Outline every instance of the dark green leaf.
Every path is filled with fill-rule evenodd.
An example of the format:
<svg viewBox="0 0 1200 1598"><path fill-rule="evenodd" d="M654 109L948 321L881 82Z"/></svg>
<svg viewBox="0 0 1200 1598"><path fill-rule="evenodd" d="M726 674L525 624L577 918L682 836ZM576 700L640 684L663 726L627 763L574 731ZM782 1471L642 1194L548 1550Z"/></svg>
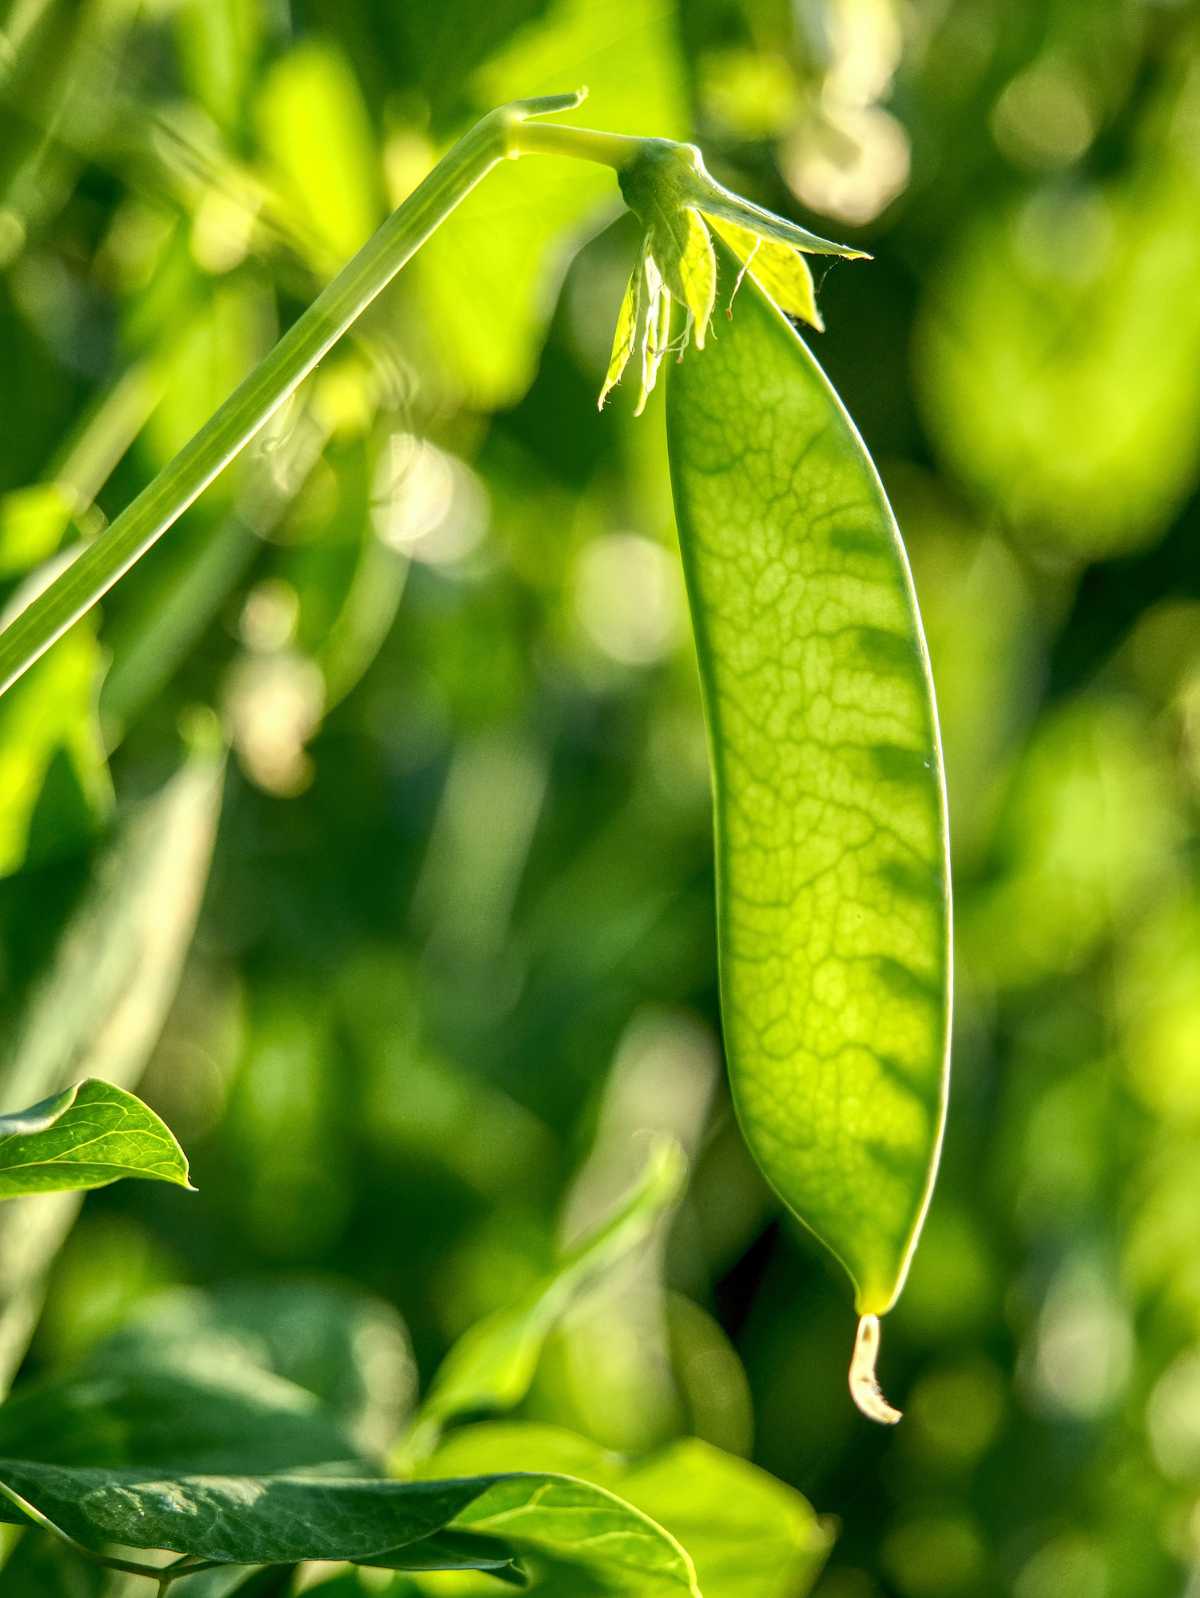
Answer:
<svg viewBox="0 0 1200 1598"><path fill-rule="evenodd" d="M449 1528L503 1541L517 1553L534 1553L579 1563L616 1598L699 1598L691 1561L676 1541L649 1518L598 1486L551 1474L501 1474L446 1481L396 1482L275 1476L170 1476L147 1470L101 1471L0 1459L1 1518L20 1523L29 1517L85 1548L100 1551L111 1542L137 1549L168 1550L228 1564L266 1564L321 1560L382 1562L392 1569L479 1568L479 1543L452 1538L424 1544Z"/></svg>
<svg viewBox="0 0 1200 1598"><path fill-rule="evenodd" d="M179 1289L155 1298L95 1353L88 1367L97 1371L142 1371L153 1365L182 1375L234 1369L259 1372L307 1393L360 1454L384 1449L392 1441L414 1395L415 1371L404 1323L388 1304L363 1291L326 1281L233 1284L205 1291Z"/></svg>
<svg viewBox="0 0 1200 1598"><path fill-rule="evenodd" d="M216 1293L182 1290L162 1295L128 1325L93 1351L78 1369L21 1392L0 1407L0 1455L62 1465L113 1468L132 1466L189 1472L266 1474L319 1468L326 1474L373 1473L372 1438L382 1447L394 1436L397 1412L412 1391L412 1364L404 1331L393 1311L367 1295L320 1283L235 1288ZM366 1414L371 1405L378 1406L374 1422Z"/></svg>

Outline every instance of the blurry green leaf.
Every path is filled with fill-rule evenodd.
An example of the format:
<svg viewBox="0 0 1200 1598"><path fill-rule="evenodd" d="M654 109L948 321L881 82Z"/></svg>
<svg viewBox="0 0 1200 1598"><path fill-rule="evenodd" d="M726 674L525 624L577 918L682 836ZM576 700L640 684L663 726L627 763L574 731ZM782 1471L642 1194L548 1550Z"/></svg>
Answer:
<svg viewBox="0 0 1200 1598"><path fill-rule="evenodd" d="M111 1469L132 1466L168 1471L264 1473L312 1471L365 1474L371 1470L342 1425L304 1389L237 1357L237 1352L202 1340L191 1359L162 1360L150 1353L142 1367L107 1359L99 1349L77 1374L27 1389L0 1407L0 1446L6 1454L50 1464Z"/></svg>
<svg viewBox="0 0 1200 1598"><path fill-rule="evenodd" d="M990 503L1000 505L1029 541L1088 556L1132 548L1153 539L1196 480L1200 459L1200 299L1193 290L1200 272L1200 170L1195 131L1200 92L1195 80L1181 73L1182 89L1150 109L1147 120L1169 126L1171 137L1153 139L1132 170L1103 188L1068 189L1046 182L1018 207L980 210L956 250L928 278L927 301L916 331L918 393L936 441L950 465Z"/></svg>
<svg viewBox="0 0 1200 1598"><path fill-rule="evenodd" d="M94 833L111 805L111 783L100 737L96 706L103 666L92 621L81 622L59 641L56 649L0 700L0 875L72 852Z"/></svg>
<svg viewBox="0 0 1200 1598"><path fill-rule="evenodd" d="M830 1523L819 1520L802 1496L749 1463L724 1454L697 1439L684 1439L620 1476L620 1493L673 1533L692 1555L705 1598L798 1598L814 1586L834 1539Z"/></svg>
<svg viewBox="0 0 1200 1598"><path fill-rule="evenodd" d="M174 8L173 18L177 48L185 81L191 92L222 128L236 134L245 116L260 43L268 14L257 0L184 0Z"/></svg>
<svg viewBox="0 0 1200 1598"><path fill-rule="evenodd" d="M746 1139L774 1188L847 1267L864 1323L891 1308L903 1284L934 1181L945 1109L950 971L945 801L930 673L903 545L873 465L829 384L783 316L752 282L743 287L732 321L709 351L677 366L668 400L668 429L676 509L714 762L723 1020L733 1089ZM733 258L722 246L721 265L733 271Z"/></svg>
<svg viewBox="0 0 1200 1598"><path fill-rule="evenodd" d="M472 406L510 404L529 386L553 302L552 289L564 270L574 235L614 203L611 172L581 163L538 158L505 164L491 175L486 188L475 193L423 248L411 268L420 304L421 329L452 383ZM624 0L618 13L591 0L555 0L540 18L516 32L471 81L476 104L491 106L519 95L559 89L565 83L587 83L589 116L596 126L679 135L686 120L672 16L659 0Z"/></svg>
<svg viewBox="0 0 1200 1598"><path fill-rule="evenodd" d="M389 1482L288 1477L161 1477L152 1472L73 1469L0 1459L1 1519L23 1524L26 1505L61 1535L97 1552L113 1541L138 1549L162 1549L232 1564L270 1564L317 1560L345 1560L392 1569L475 1569L504 1557L490 1540L499 1533L517 1554L546 1554L577 1564L613 1598L700 1598L691 1562L679 1544L650 1519L601 1488L553 1474L489 1475L456 1481ZM441 1535L448 1528L469 1538ZM490 1539L483 1555L478 1537Z"/></svg>
<svg viewBox="0 0 1200 1598"><path fill-rule="evenodd" d="M32 1528L22 1535L6 1561L2 1561L1 1581L5 1598L101 1598L107 1575L100 1566L84 1558L58 1539L47 1536L37 1529Z"/></svg>
<svg viewBox="0 0 1200 1598"><path fill-rule="evenodd" d="M56 552L68 527L74 507L72 497L59 483L38 483L0 496L0 578L23 574Z"/></svg>
<svg viewBox="0 0 1200 1598"><path fill-rule="evenodd" d="M135 1096L102 1080L90 1079L24 1111L0 1116L0 1199L24 1194L91 1189L128 1177L153 1178L189 1188L187 1159L165 1123Z"/></svg>
<svg viewBox="0 0 1200 1598"><path fill-rule="evenodd" d="M300 604L295 644L318 664L324 677L326 712L355 686L382 647L403 595L409 566L407 554L383 541L379 528L381 512L375 481L382 452L367 439L357 438L326 451L325 459L335 474L336 493L327 511L314 526L306 527L306 539L290 552L282 573L295 589ZM409 491L409 484L401 481L394 490L399 500ZM391 441L384 439L382 447L386 452Z"/></svg>
<svg viewBox="0 0 1200 1598"><path fill-rule="evenodd" d="M121 1082L134 1080L157 1035L174 992L207 879L223 783L223 759L217 751L198 750L156 796L131 807L110 848L100 856L90 887L60 941L53 961L43 970L18 1026L10 1028L0 1078L6 1096L43 1094L73 1076L94 1075ZM23 682L0 702L0 710L20 694Z"/></svg>
<svg viewBox="0 0 1200 1598"><path fill-rule="evenodd" d="M523 1469L560 1471L601 1484L651 1517L674 1535L692 1556L704 1598L800 1598L812 1588L833 1542L833 1533L801 1495L756 1467L693 1438L680 1440L639 1461L628 1461L575 1434L547 1426L519 1423L495 1423L466 1428L450 1437L422 1468L422 1474L467 1474L491 1468L501 1459ZM554 1583L540 1583L537 1592L551 1598L560 1591ZM565 1596L573 1588L565 1582L561 1589Z"/></svg>
<svg viewBox="0 0 1200 1598"><path fill-rule="evenodd" d="M157 1038L175 991L207 879L222 790L223 762L218 751L198 750L156 796L133 807L113 843L100 857L87 890L37 978L19 1016L6 1018L6 1048L0 1058L0 1084L9 1102L27 1102L49 1094L74 1077L99 1076L122 1085L135 1083ZM0 1377L7 1380L25 1347L42 1275L76 1213L78 1198L64 1195L15 1201L0 1208Z"/></svg>
<svg viewBox="0 0 1200 1598"><path fill-rule="evenodd" d="M415 1458L434 1446L444 1423L455 1415L480 1410L510 1408L523 1398L531 1383L549 1330L583 1289L648 1236L665 1209L676 1200L684 1177L682 1154L674 1140L663 1139L654 1147L641 1181L612 1217L570 1253L559 1268L513 1306L496 1312L471 1328L447 1354L401 1452Z"/></svg>
<svg viewBox="0 0 1200 1598"><path fill-rule="evenodd" d="M113 1468L129 1466L219 1474L348 1469L362 1475L373 1469L369 1455L391 1437L413 1382L407 1342L393 1312L363 1293L317 1283L227 1289L213 1294L186 1289L162 1295L67 1374L22 1390L0 1408L0 1454L56 1464Z"/></svg>
<svg viewBox="0 0 1200 1598"><path fill-rule="evenodd" d="M716 1318L697 1303L676 1291L668 1296L667 1307L670 1363L688 1421L683 1429L702 1440L737 1456L748 1456L752 1450L754 1431L754 1406L747 1375L737 1349Z"/></svg>
<svg viewBox="0 0 1200 1598"><path fill-rule="evenodd" d="M205 1291L181 1289L155 1297L97 1351L87 1368L136 1371L155 1364L179 1371L218 1367L224 1361L277 1378L306 1392L354 1438L357 1450L374 1451L390 1442L411 1400L415 1381L414 1363L403 1324L388 1304L359 1289L320 1281L237 1284Z"/></svg>
<svg viewBox="0 0 1200 1598"><path fill-rule="evenodd" d="M1076 970L1092 957L1102 939L1121 928L1164 879L1182 830L1164 752L1136 706L1116 697L1093 695L1071 701L1042 717L1016 769L997 828L999 868L975 896L963 921L963 937L976 970L1001 986L1017 985ZM1015 926L1022 930L1019 939L1004 934Z"/></svg>
<svg viewBox="0 0 1200 1598"><path fill-rule="evenodd" d="M383 211L374 135L356 78L340 47L332 41L307 40L273 63L258 89L256 119L260 141L279 184L315 240L311 264L321 274L340 265L359 248L380 220Z"/></svg>

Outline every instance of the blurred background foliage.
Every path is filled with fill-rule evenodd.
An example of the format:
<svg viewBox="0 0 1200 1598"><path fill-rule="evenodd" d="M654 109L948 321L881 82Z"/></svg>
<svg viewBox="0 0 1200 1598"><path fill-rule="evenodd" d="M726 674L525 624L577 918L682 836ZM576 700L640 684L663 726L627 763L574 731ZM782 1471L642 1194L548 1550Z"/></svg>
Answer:
<svg viewBox="0 0 1200 1598"><path fill-rule="evenodd" d="M938 682L949 773L960 935L955 1083L942 1178L906 1295L887 1327L884 1382L908 1418L887 1435L857 1417L842 1381L852 1333L848 1285L773 1203L739 1144L719 1063L707 769L657 406L638 424L621 394L598 419L593 404L634 239L607 172L531 158L489 177L255 446L0 705L0 906L4 1107L16 1108L94 1064L143 1090L191 1152L198 1199L123 1186L30 1220L19 1205L0 1216L0 1362L38 1376L82 1357L159 1289L295 1279L353 1285L392 1356L377 1403L397 1416L461 1330L531 1286L631 1177L648 1130L670 1130L692 1154L691 1190L667 1238L573 1311L548 1344L524 1412L632 1453L687 1433L756 1459L841 1523L820 1598L1156 1598L1200 1591L1200 566L1200 16L1181 0L19 0L0 3L0 604L132 498L465 125L498 100L589 84L593 126L698 139L715 173L764 203L872 250L874 264L822 266L823 359L883 470L912 555ZM196 935L159 1037L201 894Z"/></svg>

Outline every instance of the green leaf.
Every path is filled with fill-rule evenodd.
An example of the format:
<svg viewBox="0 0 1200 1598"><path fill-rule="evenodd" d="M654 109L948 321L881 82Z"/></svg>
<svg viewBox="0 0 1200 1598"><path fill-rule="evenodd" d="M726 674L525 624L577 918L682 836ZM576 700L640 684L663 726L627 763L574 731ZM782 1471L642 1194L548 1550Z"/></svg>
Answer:
<svg viewBox="0 0 1200 1598"><path fill-rule="evenodd" d="M421 250L413 264L413 286L418 302L413 333L430 342L437 364L472 407L513 404L531 384L558 282L578 241L613 205L612 175L603 168L573 161L505 162ZM622 0L618 28L609 9L590 0L550 0L472 75L470 90L475 104L492 105L532 89L587 83L589 113L598 126L682 133L687 121L686 96L669 12L656 0Z"/></svg>
<svg viewBox="0 0 1200 1598"><path fill-rule="evenodd" d="M75 506L70 492L55 481L30 485L0 496L0 578L19 576L53 555L59 547L70 523Z"/></svg>
<svg viewBox="0 0 1200 1598"><path fill-rule="evenodd" d="M515 1553L547 1554L579 1565L614 1598L700 1598L691 1561L676 1541L650 1519L600 1487L554 1474L499 1474L447 1481L393 1482L274 1476L161 1476L150 1470L100 1471L0 1459L0 1518L20 1524L29 1519L98 1554L113 1542L135 1549L164 1550L229 1564L289 1564L306 1560L355 1562L399 1570L472 1569L501 1560L496 1537Z"/></svg>
<svg viewBox="0 0 1200 1598"><path fill-rule="evenodd" d="M361 245L381 218L383 203L373 130L356 76L336 43L308 39L272 63L258 92L255 117L260 140L280 185L307 231L313 265L320 273L343 260Z"/></svg>
<svg viewBox="0 0 1200 1598"><path fill-rule="evenodd" d="M581 1291L644 1240L678 1195L684 1176L683 1155L674 1140L666 1137L655 1144L640 1182L610 1219L572 1250L559 1267L515 1304L501 1310L475 1325L453 1346L440 1367L403 1450L411 1458L433 1448L443 1425L454 1416L474 1411L511 1408L528 1392L548 1333Z"/></svg>
<svg viewBox="0 0 1200 1598"><path fill-rule="evenodd" d="M63 637L52 658L39 664L23 682L0 700L0 876L80 849L99 829L112 804L112 788L100 735L96 704L104 665L92 622L83 621Z"/></svg>
<svg viewBox="0 0 1200 1598"><path fill-rule="evenodd" d="M16 1022L8 1026L0 1061L0 1082L9 1103L27 1103L48 1096L75 1078L99 1077L124 1085L135 1084L158 1037L176 989L208 873L223 787L223 760L219 750L200 748L153 797L129 808L112 843L101 852L79 903L73 909L48 961L43 959ZM0 1253L9 1263L0 1286L0 1386L6 1385L30 1335L42 1275L75 1216L79 1198L65 1194L0 1205ZM3 931L5 967L16 969L38 922L38 881L18 878L9 886Z"/></svg>
<svg viewBox="0 0 1200 1598"><path fill-rule="evenodd" d="M300 1368L317 1366L317 1380L324 1379L325 1352L313 1349L313 1316L303 1297L281 1290L272 1320L259 1322L284 1343L289 1305L293 1310L290 1344L298 1358L280 1362L264 1336L255 1336L255 1319L220 1313L205 1293L183 1292L164 1295L166 1302L98 1346L76 1370L25 1389L0 1407L0 1454L51 1464L115 1468L137 1465L166 1471L279 1473L319 1468L366 1475L376 1468L334 1403L300 1379ZM370 1341L380 1333L380 1322L346 1294L343 1348L350 1383L364 1381L360 1368L375 1357ZM331 1294L330 1311L342 1297Z"/></svg>
<svg viewBox="0 0 1200 1598"><path fill-rule="evenodd" d="M933 444L954 478L972 490L976 500L1044 557L1084 564L1154 546L1195 489L1200 464L1200 297L1193 291L1200 271L1200 165L1196 158L1197 85L1190 74L1167 72L1142 107L1143 128L1157 133L1132 139L1126 159L1085 185L973 207L936 270L922 276L923 303L914 330L915 393Z"/></svg>
<svg viewBox="0 0 1200 1598"><path fill-rule="evenodd" d="M127 1177L154 1179L189 1187L187 1158L168 1128L157 1115L131 1093L97 1079L89 1079L22 1112L0 1117L0 1199L26 1194L98 1188Z"/></svg>
<svg viewBox="0 0 1200 1598"><path fill-rule="evenodd" d="M554 1427L517 1422L480 1425L460 1431L446 1441L422 1471L439 1475L469 1474L492 1468L500 1461L522 1469L565 1472L605 1486L670 1531L691 1554L705 1598L800 1598L811 1589L832 1545L833 1532L799 1493L752 1465L694 1438L680 1439L643 1460L628 1461L581 1436ZM553 1584L538 1586L543 1598L556 1598L558 1589ZM573 1590L566 1584L563 1598Z"/></svg>
<svg viewBox="0 0 1200 1598"><path fill-rule="evenodd" d="M284 1390L306 1396L306 1412L324 1414L340 1428L342 1452L311 1455L313 1460L377 1454L390 1443L412 1399L417 1377L405 1327L390 1305L359 1289L323 1281L236 1284L209 1290L177 1289L157 1296L91 1354L84 1369L99 1376L155 1368L174 1373L221 1378L239 1370L283 1383ZM260 1470L292 1468L302 1462L294 1459L271 1466L243 1467ZM128 1462L147 1463L148 1455L137 1452ZM204 1469L234 1469L234 1465L209 1463ZM26 1453L0 1443L0 1453Z"/></svg>
<svg viewBox="0 0 1200 1598"><path fill-rule="evenodd" d="M42 1095L75 1076L101 1076L123 1082L135 1079L156 1039L174 993L207 878L222 790L223 756L216 750L198 749L154 797L130 808L109 848L101 855L84 898L66 926L52 960L28 999L19 1025L10 1031L0 1067L0 1079L12 1094ZM24 920L9 933L15 939L22 935Z"/></svg>
<svg viewBox="0 0 1200 1598"><path fill-rule="evenodd" d="M816 304L812 274L804 256L795 248L728 220L714 216L707 219L717 233L737 256L745 270L785 314L803 320L819 330L825 327Z"/></svg>
<svg viewBox="0 0 1200 1598"><path fill-rule="evenodd" d="M407 1408L416 1381L405 1328L390 1307L364 1293L321 1282L227 1288L213 1292L177 1290L160 1295L73 1369L24 1389L0 1407L0 1455L56 1464L264 1474L318 1468L372 1474Z"/></svg>
<svg viewBox="0 0 1200 1598"><path fill-rule="evenodd" d="M732 323L705 356L677 367L668 401L668 430L675 503L714 767L720 963L724 1030L735 1102L747 1142L771 1183L793 1211L842 1260L854 1283L861 1316L886 1313L902 1288L933 1185L945 1114L950 980L946 806L932 683L911 579L895 520L862 441L804 343L755 284L738 298ZM722 267L734 271L734 259L721 247Z"/></svg>

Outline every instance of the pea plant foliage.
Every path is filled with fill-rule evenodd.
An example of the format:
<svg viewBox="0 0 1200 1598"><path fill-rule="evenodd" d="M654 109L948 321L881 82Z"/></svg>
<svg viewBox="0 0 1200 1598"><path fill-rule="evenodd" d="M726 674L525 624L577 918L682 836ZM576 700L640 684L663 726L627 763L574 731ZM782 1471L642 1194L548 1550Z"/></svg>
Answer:
<svg viewBox="0 0 1200 1598"><path fill-rule="evenodd" d="M935 1178L947 1102L950 975L946 804L931 674L903 544L876 471L851 420L793 324L821 327L807 256L861 254L767 212L716 183L693 146L546 122L583 98L567 94L493 111L455 146L150 486L13 616L0 638L0 681L11 684L161 536L268 419L455 206L501 160L541 155L609 165L643 235L619 310L601 406L632 366L640 413L670 352L666 443L711 756L723 1031L734 1101L746 1143L778 1198L845 1266L859 1319L849 1374L852 1398L875 1421L899 1420L875 1380L881 1322L903 1289ZM328 1330L377 1311L337 1297L300 1305L285 1292L161 1306L95 1350L78 1369L18 1393L0 1408L0 1517L48 1534L24 1539L4 1578L14 1592L37 1590L39 1560L62 1556L193 1594L284 1592L295 1568L312 1560L405 1573L418 1593L434 1572L457 1571L465 1586L536 1579L539 1591L672 1598L796 1595L815 1577L831 1535L801 1497L740 1460L693 1440L643 1459L619 1459L564 1431L496 1417L521 1404L550 1331L580 1293L661 1226L684 1181L680 1152L669 1141L654 1147L639 1185L545 1281L463 1337L399 1432L381 1439L326 1373L294 1368L287 1331L301 1313ZM125 1088L88 1078L0 1121L0 1197L80 1190L132 1175L188 1186L187 1163L169 1130ZM132 949L149 943L144 909L127 935Z"/></svg>

